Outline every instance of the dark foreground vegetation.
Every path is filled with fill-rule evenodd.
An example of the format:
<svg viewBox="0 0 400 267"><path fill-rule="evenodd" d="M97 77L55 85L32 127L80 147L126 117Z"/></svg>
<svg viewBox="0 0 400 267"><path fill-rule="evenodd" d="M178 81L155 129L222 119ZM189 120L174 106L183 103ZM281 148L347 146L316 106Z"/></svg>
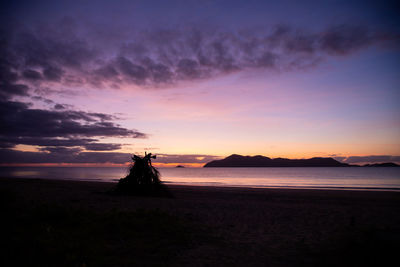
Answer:
<svg viewBox="0 0 400 267"><path fill-rule="evenodd" d="M135 155L132 156L132 163L129 168L129 172L127 176L120 179L113 193L117 194L132 195L150 196L165 197L172 197L166 186L162 183L160 179L160 175L157 169L152 166L151 159L155 159L157 157L151 153L147 154L147 152L144 157L142 157Z"/></svg>
<svg viewBox="0 0 400 267"><path fill-rule="evenodd" d="M331 191L311 190L250 189L192 187L176 186L171 188L176 198L152 198L139 196L113 195L105 193L111 185L106 183L9 179L0 179L1 212L1 266L387 266L396 258L400 236L400 194L395 192Z"/></svg>

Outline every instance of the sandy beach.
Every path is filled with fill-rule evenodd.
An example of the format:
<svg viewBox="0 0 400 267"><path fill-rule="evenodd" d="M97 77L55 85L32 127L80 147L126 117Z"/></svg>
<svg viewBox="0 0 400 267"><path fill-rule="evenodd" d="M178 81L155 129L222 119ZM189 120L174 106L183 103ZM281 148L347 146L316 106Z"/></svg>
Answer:
<svg viewBox="0 0 400 267"><path fill-rule="evenodd" d="M1 207L3 211L2 228L2 266L19 263L29 266L140 266L341 266L384 266L395 258L400 240L400 192L332 190L227 188L219 187L167 186L175 198L156 198L132 196L118 196L108 193L116 185L112 183L0 178Z"/></svg>

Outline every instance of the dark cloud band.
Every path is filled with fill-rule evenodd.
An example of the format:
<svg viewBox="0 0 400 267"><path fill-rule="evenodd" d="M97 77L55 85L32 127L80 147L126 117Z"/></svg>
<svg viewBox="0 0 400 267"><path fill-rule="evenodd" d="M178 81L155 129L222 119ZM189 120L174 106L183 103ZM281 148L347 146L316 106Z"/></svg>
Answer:
<svg viewBox="0 0 400 267"><path fill-rule="evenodd" d="M399 34L383 34L366 27L347 25L333 26L319 32L312 32L281 25L265 30L248 30L228 31L221 29L196 28L152 30L147 32L133 32L113 40L111 45L102 45L104 40L109 33L103 32L103 38L89 34L85 37L69 24L43 27L35 30L25 28L13 29L12 33L3 30L8 39L2 44L0 66L2 73L1 93L5 96L26 94L27 89L22 83L33 83L37 86L42 83L83 84L89 86L117 86L123 84L133 84L141 86L155 86L172 84L186 80L202 79L247 69L270 69L282 71L311 67L327 56L345 56L370 45L390 40L399 40ZM87 28L87 32L92 33L99 29Z"/></svg>
<svg viewBox="0 0 400 267"><path fill-rule="evenodd" d="M43 147L43 151L51 152L62 149L69 149L72 147L77 147L91 151L107 151L121 149L121 144L110 144L97 142L99 137L143 138L147 136L143 133L135 130L130 130L117 125L112 121L117 118L111 115L100 113L91 113L80 111L65 110L64 107L61 112L57 109L53 110L31 109L28 104L20 102L2 100L0 103L0 123L2 126L0 129L0 147L5 148L12 148L19 144Z"/></svg>

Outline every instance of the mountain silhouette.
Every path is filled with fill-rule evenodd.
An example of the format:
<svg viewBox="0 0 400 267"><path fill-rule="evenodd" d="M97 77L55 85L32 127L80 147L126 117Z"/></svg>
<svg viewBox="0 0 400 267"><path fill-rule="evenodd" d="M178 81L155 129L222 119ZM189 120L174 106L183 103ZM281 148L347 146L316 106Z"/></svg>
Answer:
<svg viewBox="0 0 400 267"><path fill-rule="evenodd" d="M340 162L332 158L315 157L308 159L294 159L278 158L272 159L268 157L258 155L256 156L245 156L234 154L232 155L220 160L215 160L208 163L203 166L206 167L346 167L353 166L348 164Z"/></svg>

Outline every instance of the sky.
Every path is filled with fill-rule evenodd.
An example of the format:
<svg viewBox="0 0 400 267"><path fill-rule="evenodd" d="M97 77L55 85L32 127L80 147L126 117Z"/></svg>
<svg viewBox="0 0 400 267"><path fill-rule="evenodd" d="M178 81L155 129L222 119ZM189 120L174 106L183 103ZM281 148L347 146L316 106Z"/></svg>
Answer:
<svg viewBox="0 0 400 267"><path fill-rule="evenodd" d="M0 11L0 165L117 165L129 162L131 154L153 153L157 155L156 165L201 167L204 163L234 154L292 158L330 157L352 164L383 162L400 162L400 15L395 1L235 1L214 0L132 1L17 1L2 1Z"/></svg>

